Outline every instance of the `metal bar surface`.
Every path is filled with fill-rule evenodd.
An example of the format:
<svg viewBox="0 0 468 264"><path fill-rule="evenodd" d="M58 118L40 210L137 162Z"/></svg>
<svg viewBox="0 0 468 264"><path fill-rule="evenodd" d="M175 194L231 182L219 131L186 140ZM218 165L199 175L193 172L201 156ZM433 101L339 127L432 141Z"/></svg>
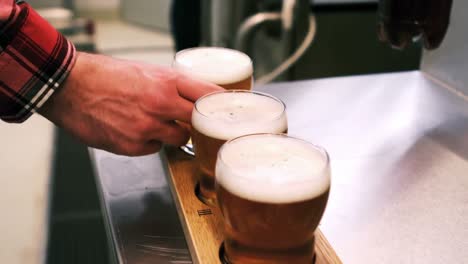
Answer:
<svg viewBox="0 0 468 264"><path fill-rule="evenodd" d="M332 169L332 184L329 203L320 227L344 263L464 263L468 258L468 181L468 102L454 93L432 81L419 71L334 78L266 85L257 89L277 96L286 103L289 126L288 133L324 146L330 153ZM158 154L135 158L118 156L99 150L91 150L101 190L101 196L111 232L112 244L116 248L120 263L191 263L173 201L166 180L162 162Z"/></svg>

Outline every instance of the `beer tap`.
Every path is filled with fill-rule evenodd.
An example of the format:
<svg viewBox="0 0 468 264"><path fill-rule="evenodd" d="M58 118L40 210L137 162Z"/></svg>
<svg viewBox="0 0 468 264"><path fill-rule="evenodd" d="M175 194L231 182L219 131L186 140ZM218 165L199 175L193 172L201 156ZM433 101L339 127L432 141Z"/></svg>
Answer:
<svg viewBox="0 0 468 264"><path fill-rule="evenodd" d="M283 57L288 58L271 72L263 76L256 81L257 84L264 84L271 81L283 73L297 61L305 52L312 42L315 35L316 28L314 16L310 15L310 0L283 0L281 11L275 12L261 12L247 18L241 25L237 33L235 43L235 48L250 54L250 48L253 46L251 42L254 36L260 28L269 26L272 32L276 32L276 36L284 54ZM290 38L291 40L294 28L299 23L304 21L309 21L308 31L301 45L290 55L291 47Z"/></svg>

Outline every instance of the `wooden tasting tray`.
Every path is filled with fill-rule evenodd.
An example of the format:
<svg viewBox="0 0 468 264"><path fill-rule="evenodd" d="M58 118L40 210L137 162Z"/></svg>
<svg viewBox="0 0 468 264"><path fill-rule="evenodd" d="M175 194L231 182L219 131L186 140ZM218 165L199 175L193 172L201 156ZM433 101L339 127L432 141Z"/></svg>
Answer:
<svg viewBox="0 0 468 264"><path fill-rule="evenodd" d="M219 256L220 247L223 241L223 231L222 216L220 210L216 207L210 207L199 201L194 192L197 181L194 173L195 169L195 164L194 159L176 148L170 147L165 147L162 157L166 159L169 183L177 208L178 214L181 221L192 258L193 263L198 264L217 264L221 263ZM329 264L342 263L329 243L321 231L317 228L315 236L315 246L316 260L315 264Z"/></svg>

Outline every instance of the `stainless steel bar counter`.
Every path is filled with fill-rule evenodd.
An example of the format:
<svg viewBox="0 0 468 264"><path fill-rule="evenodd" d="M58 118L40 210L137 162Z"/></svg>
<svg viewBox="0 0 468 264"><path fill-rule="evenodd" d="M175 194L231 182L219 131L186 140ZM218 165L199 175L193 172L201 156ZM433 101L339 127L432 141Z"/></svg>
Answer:
<svg viewBox="0 0 468 264"><path fill-rule="evenodd" d="M468 259L468 168L468 101L419 71L398 73L358 76L272 84L257 89L274 95L286 102L289 125L289 133L324 146L330 152L332 168L332 185L329 203L320 227L344 263L466 263ZM167 182L163 163L158 154L135 158L123 157L91 149L112 249L118 263L191 263L190 258Z"/></svg>

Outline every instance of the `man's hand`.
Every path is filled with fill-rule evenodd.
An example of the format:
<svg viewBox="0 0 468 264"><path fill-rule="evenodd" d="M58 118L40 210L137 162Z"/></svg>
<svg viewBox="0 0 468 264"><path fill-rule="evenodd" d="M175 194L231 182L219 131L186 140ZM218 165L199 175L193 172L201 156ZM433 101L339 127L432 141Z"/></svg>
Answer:
<svg viewBox="0 0 468 264"><path fill-rule="evenodd" d="M222 89L218 86L208 83L195 80L181 74L170 68L119 60L103 56L80 53L74 67L65 83L44 105L40 110L41 114L59 126L67 130L87 145L119 154L130 155L142 155L157 152L161 147L162 143L179 146L185 144L189 137L188 123L190 123L193 104L201 95Z"/></svg>

